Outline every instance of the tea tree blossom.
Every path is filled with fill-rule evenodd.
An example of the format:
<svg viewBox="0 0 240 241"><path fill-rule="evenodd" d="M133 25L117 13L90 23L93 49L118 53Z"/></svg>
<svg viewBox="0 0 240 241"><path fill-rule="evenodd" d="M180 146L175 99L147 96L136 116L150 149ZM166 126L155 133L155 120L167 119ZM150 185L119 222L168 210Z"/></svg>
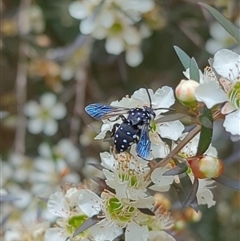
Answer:
<svg viewBox="0 0 240 241"><path fill-rule="evenodd" d="M223 48L228 48L235 44L234 38L217 22L215 22L211 24L209 29L211 37L211 38L207 40L205 47L207 51L211 54L214 54L219 50Z"/></svg>
<svg viewBox="0 0 240 241"><path fill-rule="evenodd" d="M59 141L56 146L50 146L48 143L44 142L39 145L38 150L39 153L42 158L55 161L65 161L70 165L74 165L74 166L78 165L78 167L81 163L80 151L79 150L69 139L65 138L64 138L60 140Z"/></svg>
<svg viewBox="0 0 240 241"><path fill-rule="evenodd" d="M11 229L6 230L5 234L4 235L4 241L20 241L24 240L33 241L41 241L43 240L45 231L50 227L50 223L48 221L44 221L42 222L35 222L27 225L21 224L18 225L18 227L15 227Z"/></svg>
<svg viewBox="0 0 240 241"><path fill-rule="evenodd" d="M65 161L61 160L54 162L54 161L50 159L46 159L39 157L37 157L34 161L34 167L32 172L31 172L29 180L31 181L32 185L31 189L34 194L41 195L41 197L45 197L51 193L56 190L57 186L63 184L67 182L74 183L76 183L80 181L79 175L75 172L70 172L70 168L69 167Z"/></svg>
<svg viewBox="0 0 240 241"><path fill-rule="evenodd" d="M117 195L121 198L125 198L133 200L137 200L142 197L142 198L147 197L146 193L147 187L150 182L147 178L147 175L149 171L149 167L145 164L145 165L140 163L130 154L126 152L121 153L114 156L106 152L100 154L102 161L103 167L106 162L107 164L107 169L103 169L103 172L106 178L106 184L115 190Z"/></svg>
<svg viewBox="0 0 240 241"><path fill-rule="evenodd" d="M81 33L86 34L90 34L97 39L106 39L105 46L106 51L111 54L117 55L126 50L126 61L129 65L134 67L138 65L142 62L143 58L140 46L142 39L149 36L149 34L147 34L136 27L135 23L138 23L142 19L144 14L152 10L155 6L154 1L150 0L141 0L137 2L133 0L123 1L113 0L115 1L105 1L95 0L91 1L84 0L80 1L75 1L69 5L69 9L70 15L75 18L81 19L80 28Z"/></svg>
<svg viewBox="0 0 240 241"><path fill-rule="evenodd" d="M58 217L56 227L47 230L44 237L44 241L51 241L53 240L64 241L68 239L72 240L76 240L87 241L90 236L89 236L88 232L83 232L85 233L80 234L74 238L71 238L76 228L84 222L88 218L79 208L77 204L78 195L80 190L74 187L68 189L65 194L63 191L58 191L50 195L48 202L47 201L48 210Z"/></svg>
<svg viewBox="0 0 240 241"><path fill-rule="evenodd" d="M209 207L215 205L216 201L213 200L213 195L211 189L215 187L214 183L216 182L210 179L206 178L204 179L199 179L199 185L196 196L197 197L197 201L199 205L205 205L205 204ZM199 140L199 135L196 136L196 137L183 148L179 154L179 155L184 157L186 158L197 155L196 154L197 148ZM210 144L210 147L206 150L205 154L214 157L218 156L217 155L217 150L213 147ZM188 174L192 181L193 181L194 177L193 173L189 172Z"/></svg>
<svg viewBox="0 0 240 241"><path fill-rule="evenodd" d="M169 216L165 216L160 213L155 216L150 216L145 214L141 212L138 208L144 207L145 203L120 198L116 195L108 191L106 191L101 194L101 198L94 193L88 190L80 190L81 193L79 197L79 206L88 216L92 216L99 213L102 209L102 217L104 217L99 223L90 228L94 238L97 238L94 234L98 235L102 233L113 236L110 238L105 237L106 240L112 240L117 237L122 233L122 228L126 227L125 240L128 241L135 239L140 240L147 241L149 236L151 235L151 230L156 230L161 231L170 227L172 223L169 219ZM174 240L172 237L165 240Z"/></svg>
<svg viewBox="0 0 240 241"><path fill-rule="evenodd" d="M59 120L65 117L66 113L66 109L64 105L62 103L58 102L57 103L57 99L55 95L50 93L44 93L40 98L40 103L37 102L32 100L27 103L24 109L25 114L29 117L28 125L28 129L31 133L36 134L38 134L42 132L47 135L50 136L54 135L57 132L58 128L58 124L56 120Z"/></svg>
<svg viewBox="0 0 240 241"><path fill-rule="evenodd" d="M169 190L170 186L173 182L179 182L178 176L177 175L173 176L164 176L163 174L172 168L171 164L168 164L167 166L154 169L154 170L151 175L151 179L154 184L155 185L150 186L150 189L163 192ZM199 187L196 194L197 200L199 205L203 204L207 204L209 208L210 207L216 203L213 199L213 195L210 189L214 187L213 184L216 182L208 178L203 178L205 179L199 179ZM197 148L199 140L199 135L198 135L190 141L178 154L179 156L184 158L187 159L195 156L197 151ZM215 157L217 156L217 152L215 148L211 146L210 146L207 151L206 150L205 154L210 156ZM194 174L189 170L188 169L187 173L192 181L193 183L194 178ZM182 139L185 135L185 134L181 137ZM217 168L213 167L215 171L215 169Z"/></svg>
<svg viewBox="0 0 240 241"><path fill-rule="evenodd" d="M227 131L236 136L240 136L240 96L239 92L240 80L240 55L226 49L222 49L217 52L214 56L212 62L212 66L214 70L220 77L218 82L206 82L199 86L196 91L195 95L197 100L205 103L208 108L212 108L215 104L225 103L220 112L225 115L225 120L223 125Z"/></svg>

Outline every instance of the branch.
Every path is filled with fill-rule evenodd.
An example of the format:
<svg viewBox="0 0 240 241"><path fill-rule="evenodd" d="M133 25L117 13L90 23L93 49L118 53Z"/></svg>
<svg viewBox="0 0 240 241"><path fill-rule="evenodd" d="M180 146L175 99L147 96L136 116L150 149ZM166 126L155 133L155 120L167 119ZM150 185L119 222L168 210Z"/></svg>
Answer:
<svg viewBox="0 0 240 241"><path fill-rule="evenodd" d="M75 145L78 139L78 135L80 124L80 116L82 115L84 108L85 96L85 92L88 76L87 77L88 61L87 60L84 64L81 64L81 65L77 71L76 77L76 81L75 102L73 111L73 115L71 119L70 128L70 135L69 137L72 141Z"/></svg>
<svg viewBox="0 0 240 241"><path fill-rule="evenodd" d="M16 89L17 111L17 122L16 126L15 145L15 152L22 154L25 152L25 145L26 125L26 118L23 111L24 106L26 101L27 67L28 67L27 63L26 54L28 46L22 38L28 33L29 29L29 22L28 15L26 12L31 4L31 0L22 0L20 4L18 18L18 28L20 37L19 50L19 59L17 68L16 85Z"/></svg>

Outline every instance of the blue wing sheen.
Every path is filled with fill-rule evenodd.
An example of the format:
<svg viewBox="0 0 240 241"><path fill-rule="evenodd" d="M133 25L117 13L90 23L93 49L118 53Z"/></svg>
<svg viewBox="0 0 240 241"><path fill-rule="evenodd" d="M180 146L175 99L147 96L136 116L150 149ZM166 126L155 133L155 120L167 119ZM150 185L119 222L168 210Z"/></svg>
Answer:
<svg viewBox="0 0 240 241"><path fill-rule="evenodd" d="M150 151L151 141L149 140L149 136L148 125L144 125L142 128L141 133L136 149L136 151L138 155L139 156L144 159L147 159L149 155Z"/></svg>
<svg viewBox="0 0 240 241"><path fill-rule="evenodd" d="M127 112L128 108L118 107L111 106L107 105L105 105L98 103L94 103L96 104L91 104L86 107L85 110L90 116L98 120L109 118L120 114L126 112Z"/></svg>

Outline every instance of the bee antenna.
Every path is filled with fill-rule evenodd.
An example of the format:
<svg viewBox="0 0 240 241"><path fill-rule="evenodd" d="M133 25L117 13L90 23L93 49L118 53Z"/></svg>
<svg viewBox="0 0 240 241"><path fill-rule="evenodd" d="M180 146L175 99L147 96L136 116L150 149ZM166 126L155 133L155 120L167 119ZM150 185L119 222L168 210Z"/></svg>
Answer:
<svg viewBox="0 0 240 241"><path fill-rule="evenodd" d="M146 85L144 85L145 88L149 99L150 105L151 110L152 108L152 101L150 95L150 94Z"/></svg>

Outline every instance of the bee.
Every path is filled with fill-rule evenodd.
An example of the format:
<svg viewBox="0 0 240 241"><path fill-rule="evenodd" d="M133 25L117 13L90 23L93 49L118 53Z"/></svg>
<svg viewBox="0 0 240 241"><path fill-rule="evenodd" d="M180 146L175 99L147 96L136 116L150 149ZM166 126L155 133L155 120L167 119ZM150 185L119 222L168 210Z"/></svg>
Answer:
<svg viewBox="0 0 240 241"><path fill-rule="evenodd" d="M148 89L146 89L147 94L150 102L150 106L146 106L133 108L120 107L116 107L108 105L104 105L99 103L91 104L86 107L85 110L89 115L97 120L101 120L108 119L112 117L117 117L115 120L121 119L123 123L114 125L111 135L114 139L114 146L117 153L123 152L127 150L134 143L136 143L136 152L138 156L144 159L148 158L150 152L151 142L149 136L150 122L154 119L156 115L155 111L161 109L170 109L166 108L162 108L152 109L152 103ZM127 117L123 116L127 114Z"/></svg>

